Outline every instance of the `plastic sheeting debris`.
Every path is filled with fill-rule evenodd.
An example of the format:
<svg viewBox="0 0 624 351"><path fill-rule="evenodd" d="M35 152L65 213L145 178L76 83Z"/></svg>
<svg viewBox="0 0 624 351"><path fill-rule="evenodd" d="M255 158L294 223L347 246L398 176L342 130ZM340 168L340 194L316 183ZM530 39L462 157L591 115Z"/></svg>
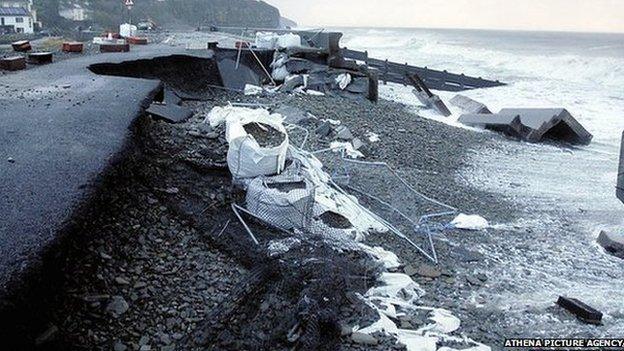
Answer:
<svg viewBox="0 0 624 351"><path fill-rule="evenodd" d="M336 77L336 82L341 90L343 90L351 83L352 79L351 75L348 73L343 73Z"/></svg>
<svg viewBox="0 0 624 351"><path fill-rule="evenodd" d="M262 87L250 84L246 84L244 90L244 95L258 95L262 93L263 91Z"/></svg>
<svg viewBox="0 0 624 351"><path fill-rule="evenodd" d="M126 23L119 25L119 33L122 37L126 37L135 36L137 32L137 27L134 25Z"/></svg>
<svg viewBox="0 0 624 351"><path fill-rule="evenodd" d="M215 127L222 123L226 123L226 139L229 144L227 159L229 170L235 178L250 178L265 175L273 175L283 171L289 143L288 134L282 123L282 116L278 114L270 114L266 109L253 109L238 107L227 106L225 107L215 107L209 114L207 118L211 126ZM261 123L269 126L284 134L284 140L278 147L261 147L255 139L245 131L244 126L250 123Z"/></svg>
<svg viewBox="0 0 624 351"><path fill-rule="evenodd" d="M485 229L489 227L488 221L482 217L478 215L472 215L460 214L450 223L454 228L468 230L472 230L476 231Z"/></svg>

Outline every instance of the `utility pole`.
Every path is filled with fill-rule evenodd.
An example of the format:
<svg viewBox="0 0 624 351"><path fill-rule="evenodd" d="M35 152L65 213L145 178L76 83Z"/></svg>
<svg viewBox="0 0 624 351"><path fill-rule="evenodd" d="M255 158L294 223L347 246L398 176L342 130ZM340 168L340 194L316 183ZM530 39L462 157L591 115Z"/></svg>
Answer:
<svg viewBox="0 0 624 351"><path fill-rule="evenodd" d="M128 17L128 23L131 24L132 24L132 20L131 11L134 4L133 0L125 0L125 4L124 4L127 9Z"/></svg>

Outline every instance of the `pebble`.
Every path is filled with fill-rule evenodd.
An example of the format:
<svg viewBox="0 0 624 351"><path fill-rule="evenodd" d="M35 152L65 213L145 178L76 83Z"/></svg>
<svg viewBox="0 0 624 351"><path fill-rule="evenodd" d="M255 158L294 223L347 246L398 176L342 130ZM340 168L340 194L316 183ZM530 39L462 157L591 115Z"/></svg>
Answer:
<svg viewBox="0 0 624 351"><path fill-rule="evenodd" d="M113 346L113 350L116 351L126 351L128 347L119 340L116 340Z"/></svg>
<svg viewBox="0 0 624 351"><path fill-rule="evenodd" d="M15 163L16 162L15 159L14 159L11 157L10 157L6 160L10 163Z"/></svg>
<svg viewBox="0 0 624 351"><path fill-rule="evenodd" d="M117 277L116 276L115 281L118 285L129 285L130 283L129 281L122 277Z"/></svg>
<svg viewBox="0 0 624 351"><path fill-rule="evenodd" d="M127 312L129 308L128 304L123 297L119 296L114 296L111 301L108 305L106 309L108 312L115 316L120 316Z"/></svg>

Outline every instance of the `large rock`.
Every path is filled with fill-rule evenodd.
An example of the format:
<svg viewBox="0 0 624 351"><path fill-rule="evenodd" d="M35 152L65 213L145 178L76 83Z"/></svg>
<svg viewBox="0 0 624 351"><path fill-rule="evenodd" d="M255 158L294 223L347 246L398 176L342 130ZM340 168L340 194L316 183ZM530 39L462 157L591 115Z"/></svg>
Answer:
<svg viewBox="0 0 624 351"><path fill-rule="evenodd" d="M613 233L602 231L599 236L597 241L606 251L615 256L624 259L624 234Z"/></svg>

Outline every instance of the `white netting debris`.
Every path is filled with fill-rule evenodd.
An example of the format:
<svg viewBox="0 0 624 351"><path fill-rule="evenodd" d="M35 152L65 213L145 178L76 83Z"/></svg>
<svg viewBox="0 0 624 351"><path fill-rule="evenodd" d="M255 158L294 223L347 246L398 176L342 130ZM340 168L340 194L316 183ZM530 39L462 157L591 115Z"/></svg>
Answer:
<svg viewBox="0 0 624 351"><path fill-rule="evenodd" d="M258 177L249 182L247 186L247 193L246 197L247 209L261 219L273 226L287 230L296 229L300 229L308 227L312 219L314 206L315 190L311 182L300 176L291 176L282 174L274 177Z"/></svg>
<svg viewBox="0 0 624 351"><path fill-rule="evenodd" d="M288 134L282 122L282 116L278 114L270 114L266 109L253 109L241 107L225 106L227 107L216 107L209 113L207 120L213 128L224 122L226 126L226 139L229 144L227 159L228 166L234 178L250 178L265 175L279 174L283 170L289 143ZM255 123L273 128L283 135L283 140L280 145L273 147L261 147L255 137L247 133L244 126Z"/></svg>

